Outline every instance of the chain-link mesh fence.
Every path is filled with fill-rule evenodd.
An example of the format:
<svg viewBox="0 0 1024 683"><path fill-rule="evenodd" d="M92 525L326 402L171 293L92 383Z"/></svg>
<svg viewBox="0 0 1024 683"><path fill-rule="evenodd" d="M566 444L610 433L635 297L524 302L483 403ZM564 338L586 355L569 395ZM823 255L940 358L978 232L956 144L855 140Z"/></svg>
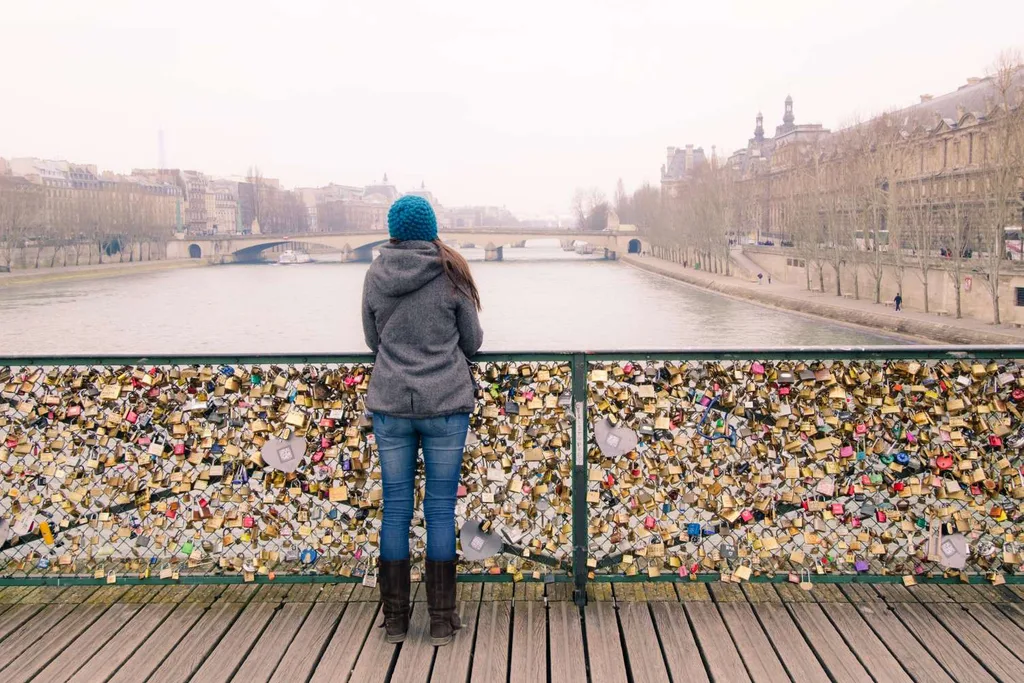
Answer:
<svg viewBox="0 0 1024 683"><path fill-rule="evenodd" d="M0 531L7 540L0 550L0 574L7 577L67 575L117 579L118 575L172 578L187 574L324 574L359 577L374 564L379 543L382 491L371 422L363 406L372 366L358 362L305 364L0 365ZM564 396L570 385L568 361L499 362L472 366L482 395L472 420L456 511L458 526L468 517L485 522L508 543L505 553L481 563L464 563L463 572L544 573L567 571L571 554L571 490L562 480L571 464L571 436ZM288 474L265 466L259 452L269 438L303 437L306 453L300 468ZM417 479L416 510L410 539L416 572L425 552L422 464Z"/></svg>
<svg viewBox="0 0 1024 683"><path fill-rule="evenodd" d="M1024 399L1024 370L1018 360L949 360L618 361L589 363L588 511L590 567L597 572L653 576L717 572L730 579L785 572L888 574L912 575L958 568L974 573L1016 571L1024 558L1019 549L1024 485L1021 475L1021 415L1018 407Z"/></svg>

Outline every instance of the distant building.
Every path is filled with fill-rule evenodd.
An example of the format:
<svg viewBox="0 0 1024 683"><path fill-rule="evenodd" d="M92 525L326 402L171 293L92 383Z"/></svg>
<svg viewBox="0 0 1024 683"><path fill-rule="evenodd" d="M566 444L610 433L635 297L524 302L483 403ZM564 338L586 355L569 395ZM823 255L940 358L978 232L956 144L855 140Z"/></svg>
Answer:
<svg viewBox="0 0 1024 683"><path fill-rule="evenodd" d="M0 176L11 175L10 165L4 158L0 157Z"/></svg>

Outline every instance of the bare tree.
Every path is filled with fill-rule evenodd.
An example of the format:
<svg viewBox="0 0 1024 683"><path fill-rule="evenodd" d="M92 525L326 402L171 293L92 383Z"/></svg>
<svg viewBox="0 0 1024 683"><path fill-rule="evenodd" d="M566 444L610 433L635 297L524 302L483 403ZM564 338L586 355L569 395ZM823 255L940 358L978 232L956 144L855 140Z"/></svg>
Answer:
<svg viewBox="0 0 1024 683"><path fill-rule="evenodd" d="M1024 171L1024 92L1018 84L1018 73L1022 68L1020 55L1015 53L1003 53L993 68L992 78L996 100L986 140L990 151L984 162L981 181L984 201L980 212L978 229L984 247L983 252L985 277L983 281L991 297L994 325L1001 322L999 287L1006 254L1005 232L1007 227L1020 220L1024 202L1021 183ZM967 185L958 189L969 194L974 179L958 180L958 185Z"/></svg>

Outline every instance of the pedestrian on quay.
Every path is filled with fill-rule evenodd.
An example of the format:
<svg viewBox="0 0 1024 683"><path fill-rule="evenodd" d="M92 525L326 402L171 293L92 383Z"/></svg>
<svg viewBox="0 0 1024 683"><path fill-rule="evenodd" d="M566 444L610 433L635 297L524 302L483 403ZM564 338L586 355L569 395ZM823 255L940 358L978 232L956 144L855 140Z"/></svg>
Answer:
<svg viewBox="0 0 1024 683"><path fill-rule="evenodd" d="M772 277L770 273L768 273L767 278L768 285L770 285L772 281Z"/></svg>
<svg viewBox="0 0 1024 683"><path fill-rule="evenodd" d="M903 300L901 294L898 292L894 299L894 307L896 312L900 312Z"/></svg>
<svg viewBox="0 0 1024 683"><path fill-rule="evenodd" d="M387 212L390 243L381 247L380 256L370 265L364 281L362 313L365 341L376 357L366 399L366 407L373 415L373 430L379 454L383 489L383 517L380 535L380 587L387 643L404 641L410 621L410 558L409 535L414 503L415 475L418 451L422 448L425 476L424 512L427 534L425 573L431 645L447 645L460 625L456 609L456 543L454 509L470 416L475 406L475 387L467 359L479 351L483 335L478 316L480 297L466 259L438 239L436 217L430 203L418 196L403 196Z"/></svg>
<svg viewBox="0 0 1024 683"><path fill-rule="evenodd" d="M759 286L761 283L762 285L763 277L763 273L761 273L759 272L757 276Z"/></svg>

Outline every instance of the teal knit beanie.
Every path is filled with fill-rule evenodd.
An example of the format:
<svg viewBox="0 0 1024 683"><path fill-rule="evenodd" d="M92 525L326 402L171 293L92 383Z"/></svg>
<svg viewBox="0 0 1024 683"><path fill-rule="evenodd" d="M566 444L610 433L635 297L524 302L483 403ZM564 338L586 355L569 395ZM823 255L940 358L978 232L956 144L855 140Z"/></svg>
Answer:
<svg viewBox="0 0 1024 683"><path fill-rule="evenodd" d="M388 213L388 226L390 237L397 240L406 241L410 240L429 241L436 240L438 236L436 219L435 214L429 202L421 197L413 195L405 195L393 203Z"/></svg>

